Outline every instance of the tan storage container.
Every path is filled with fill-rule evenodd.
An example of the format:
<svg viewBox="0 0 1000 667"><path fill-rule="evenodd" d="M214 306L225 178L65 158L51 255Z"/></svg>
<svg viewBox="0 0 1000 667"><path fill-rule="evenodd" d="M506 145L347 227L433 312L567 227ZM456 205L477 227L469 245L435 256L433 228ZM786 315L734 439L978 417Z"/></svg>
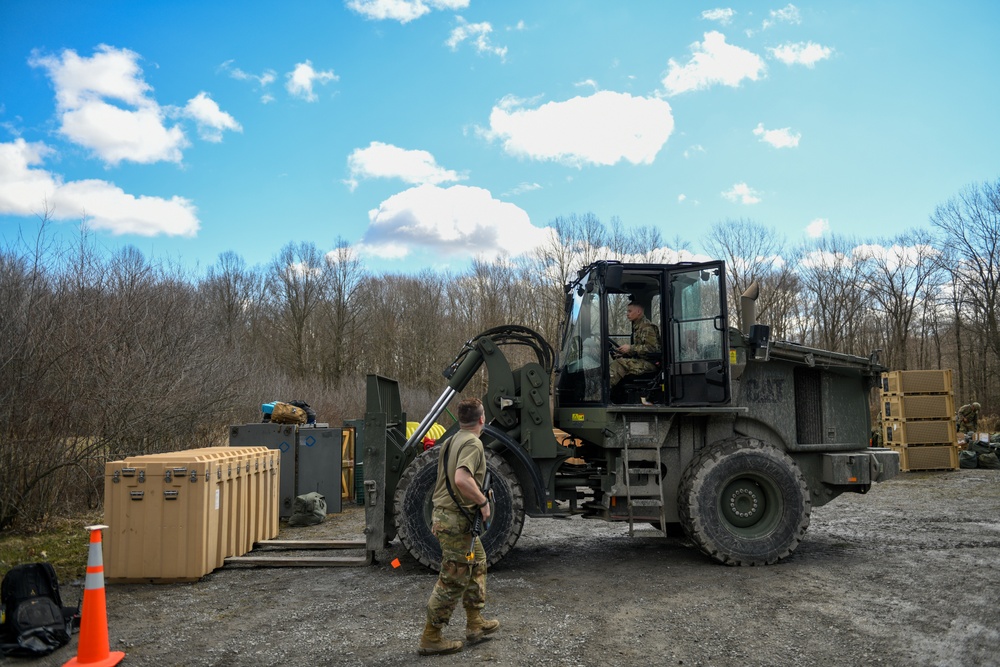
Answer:
<svg viewBox="0 0 1000 667"><path fill-rule="evenodd" d="M936 394L952 392L952 371L949 369L937 370L891 371L882 374L882 391L886 394Z"/></svg>
<svg viewBox="0 0 1000 667"><path fill-rule="evenodd" d="M238 499L236 513L237 528L232 537L234 555L242 555L251 550L254 543L278 536L278 487L279 459L278 452L264 447L220 447L234 457L233 475L234 485L233 493Z"/></svg>
<svg viewBox="0 0 1000 667"><path fill-rule="evenodd" d="M907 421L917 419L953 419L955 415L954 400L951 395L944 394L940 395L903 395L899 396L889 395L883 395L883 417L887 420L903 420Z"/></svg>
<svg viewBox="0 0 1000 667"><path fill-rule="evenodd" d="M230 462L231 454L223 447L213 447L149 455L153 459L183 462L192 458L215 461L216 465L215 475L218 485L217 493L219 503L218 529L215 535L216 547L216 556L215 567L221 567L226 557L226 536L234 519L234 509L228 489L230 481L225 472Z"/></svg>
<svg viewBox="0 0 1000 667"><path fill-rule="evenodd" d="M254 508L250 505L250 455L248 450L254 448L230 448L233 455L233 492L235 515L235 531L230 535L233 541L230 545L231 555L241 556L252 549L253 539L252 529Z"/></svg>
<svg viewBox="0 0 1000 667"><path fill-rule="evenodd" d="M930 444L921 446L892 446L891 448L900 453L900 469L904 472L926 470L957 470L959 466L958 447L954 445L935 446Z"/></svg>
<svg viewBox="0 0 1000 667"><path fill-rule="evenodd" d="M280 452L269 448L265 457L267 464L267 470L264 476L264 498L266 534L265 539L276 539L280 529L280 510L279 506L280 494L280 465L281 459Z"/></svg>
<svg viewBox="0 0 1000 667"><path fill-rule="evenodd" d="M243 555L252 548L254 541L277 537L277 455L264 447L214 447L134 457L106 464L105 495L105 521L110 527L104 538L108 581L194 581L224 564L225 557Z"/></svg>
<svg viewBox="0 0 1000 667"><path fill-rule="evenodd" d="M355 434L353 428L344 428L342 432L342 450L341 483L342 499L347 500L353 498L355 484L354 480Z"/></svg>
<svg viewBox="0 0 1000 667"><path fill-rule="evenodd" d="M267 450L265 449L250 453L250 469L248 473L250 475L249 494L248 499L252 506L251 521L251 528L250 532L252 537L248 550L253 549L253 544L265 539L266 530L264 478Z"/></svg>
<svg viewBox="0 0 1000 667"><path fill-rule="evenodd" d="M222 502L222 483L217 461L211 456L200 455L182 462L156 457L135 457L105 464L105 521L109 527L103 536L106 573L109 582L134 581L196 581L219 565L218 540Z"/></svg>
<svg viewBox="0 0 1000 667"><path fill-rule="evenodd" d="M904 421L888 421L883 423L884 431L884 441L886 445L914 445L937 444L957 444L957 434L954 422L950 419L942 420Z"/></svg>

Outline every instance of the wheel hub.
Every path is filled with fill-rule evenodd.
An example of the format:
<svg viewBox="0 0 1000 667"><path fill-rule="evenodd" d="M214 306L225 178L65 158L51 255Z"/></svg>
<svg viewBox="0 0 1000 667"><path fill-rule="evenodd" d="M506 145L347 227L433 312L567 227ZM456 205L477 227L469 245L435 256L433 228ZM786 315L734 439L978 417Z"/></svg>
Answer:
<svg viewBox="0 0 1000 667"><path fill-rule="evenodd" d="M726 487L722 497L722 512L728 522L733 525L741 528L748 527L756 523L765 514L766 506L766 498L759 485L749 479L739 479L732 482Z"/></svg>

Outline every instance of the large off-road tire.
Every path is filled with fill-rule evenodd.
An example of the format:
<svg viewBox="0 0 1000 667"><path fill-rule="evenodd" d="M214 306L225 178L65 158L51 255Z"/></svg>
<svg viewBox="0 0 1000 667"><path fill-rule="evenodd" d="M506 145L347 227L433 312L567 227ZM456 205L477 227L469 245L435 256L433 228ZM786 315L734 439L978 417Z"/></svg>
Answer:
<svg viewBox="0 0 1000 667"><path fill-rule="evenodd" d="M397 487L394 499L394 515L399 538L409 553L422 564L436 571L440 569L441 553L440 545L431 531L432 494L436 480L440 446L435 446L419 455L405 470ZM517 542L522 530L524 519L523 493L514 471L508 462L491 450L486 450L487 467L492 473L494 501L489 529L480 536L487 555L487 565L491 567L502 560Z"/></svg>
<svg viewBox="0 0 1000 667"><path fill-rule="evenodd" d="M678 493L678 501L681 523L690 539L707 555L726 565L753 565L772 564L792 553L800 542L810 522L811 502L807 487L798 466L787 454L758 440L747 438L737 438L719 442L707 448L692 460L682 477Z"/></svg>

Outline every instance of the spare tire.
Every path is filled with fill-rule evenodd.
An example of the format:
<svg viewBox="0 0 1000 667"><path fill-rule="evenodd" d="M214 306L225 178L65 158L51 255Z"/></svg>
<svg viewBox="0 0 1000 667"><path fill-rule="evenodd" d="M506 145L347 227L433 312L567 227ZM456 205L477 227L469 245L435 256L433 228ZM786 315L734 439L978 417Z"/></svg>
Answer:
<svg viewBox="0 0 1000 667"><path fill-rule="evenodd" d="M437 465L441 447L438 445L426 450L412 461L401 477L394 496L394 511L397 533L403 545L415 559L435 571L440 570L441 548L431 531L432 495L437 476ZM510 464L498 454L487 448L486 452L487 468L491 471L494 501L490 526L481 536L489 568L501 561L517 542L523 528L524 512L522 489Z"/></svg>
<svg viewBox="0 0 1000 667"><path fill-rule="evenodd" d="M707 555L726 565L752 565L771 564L791 554L799 544L810 522L811 500L802 474L795 462L785 453L758 440L747 438L737 438L719 442L705 449L692 460L682 477L678 493L678 503L681 522L690 539Z"/></svg>

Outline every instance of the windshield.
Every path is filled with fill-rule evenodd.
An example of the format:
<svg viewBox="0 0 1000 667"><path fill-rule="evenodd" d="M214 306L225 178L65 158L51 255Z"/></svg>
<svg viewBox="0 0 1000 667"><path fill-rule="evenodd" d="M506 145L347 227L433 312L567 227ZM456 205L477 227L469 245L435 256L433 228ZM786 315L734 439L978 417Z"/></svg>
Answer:
<svg viewBox="0 0 1000 667"><path fill-rule="evenodd" d="M561 356L562 374L560 384L576 383L579 378L578 374L583 373L586 379L582 384L582 394L577 394L577 400L596 401L601 400L601 368L603 357L602 352L600 318L600 296L597 292L583 291L582 287L573 291L570 310L567 314L567 320ZM572 381L570 376L576 376Z"/></svg>

